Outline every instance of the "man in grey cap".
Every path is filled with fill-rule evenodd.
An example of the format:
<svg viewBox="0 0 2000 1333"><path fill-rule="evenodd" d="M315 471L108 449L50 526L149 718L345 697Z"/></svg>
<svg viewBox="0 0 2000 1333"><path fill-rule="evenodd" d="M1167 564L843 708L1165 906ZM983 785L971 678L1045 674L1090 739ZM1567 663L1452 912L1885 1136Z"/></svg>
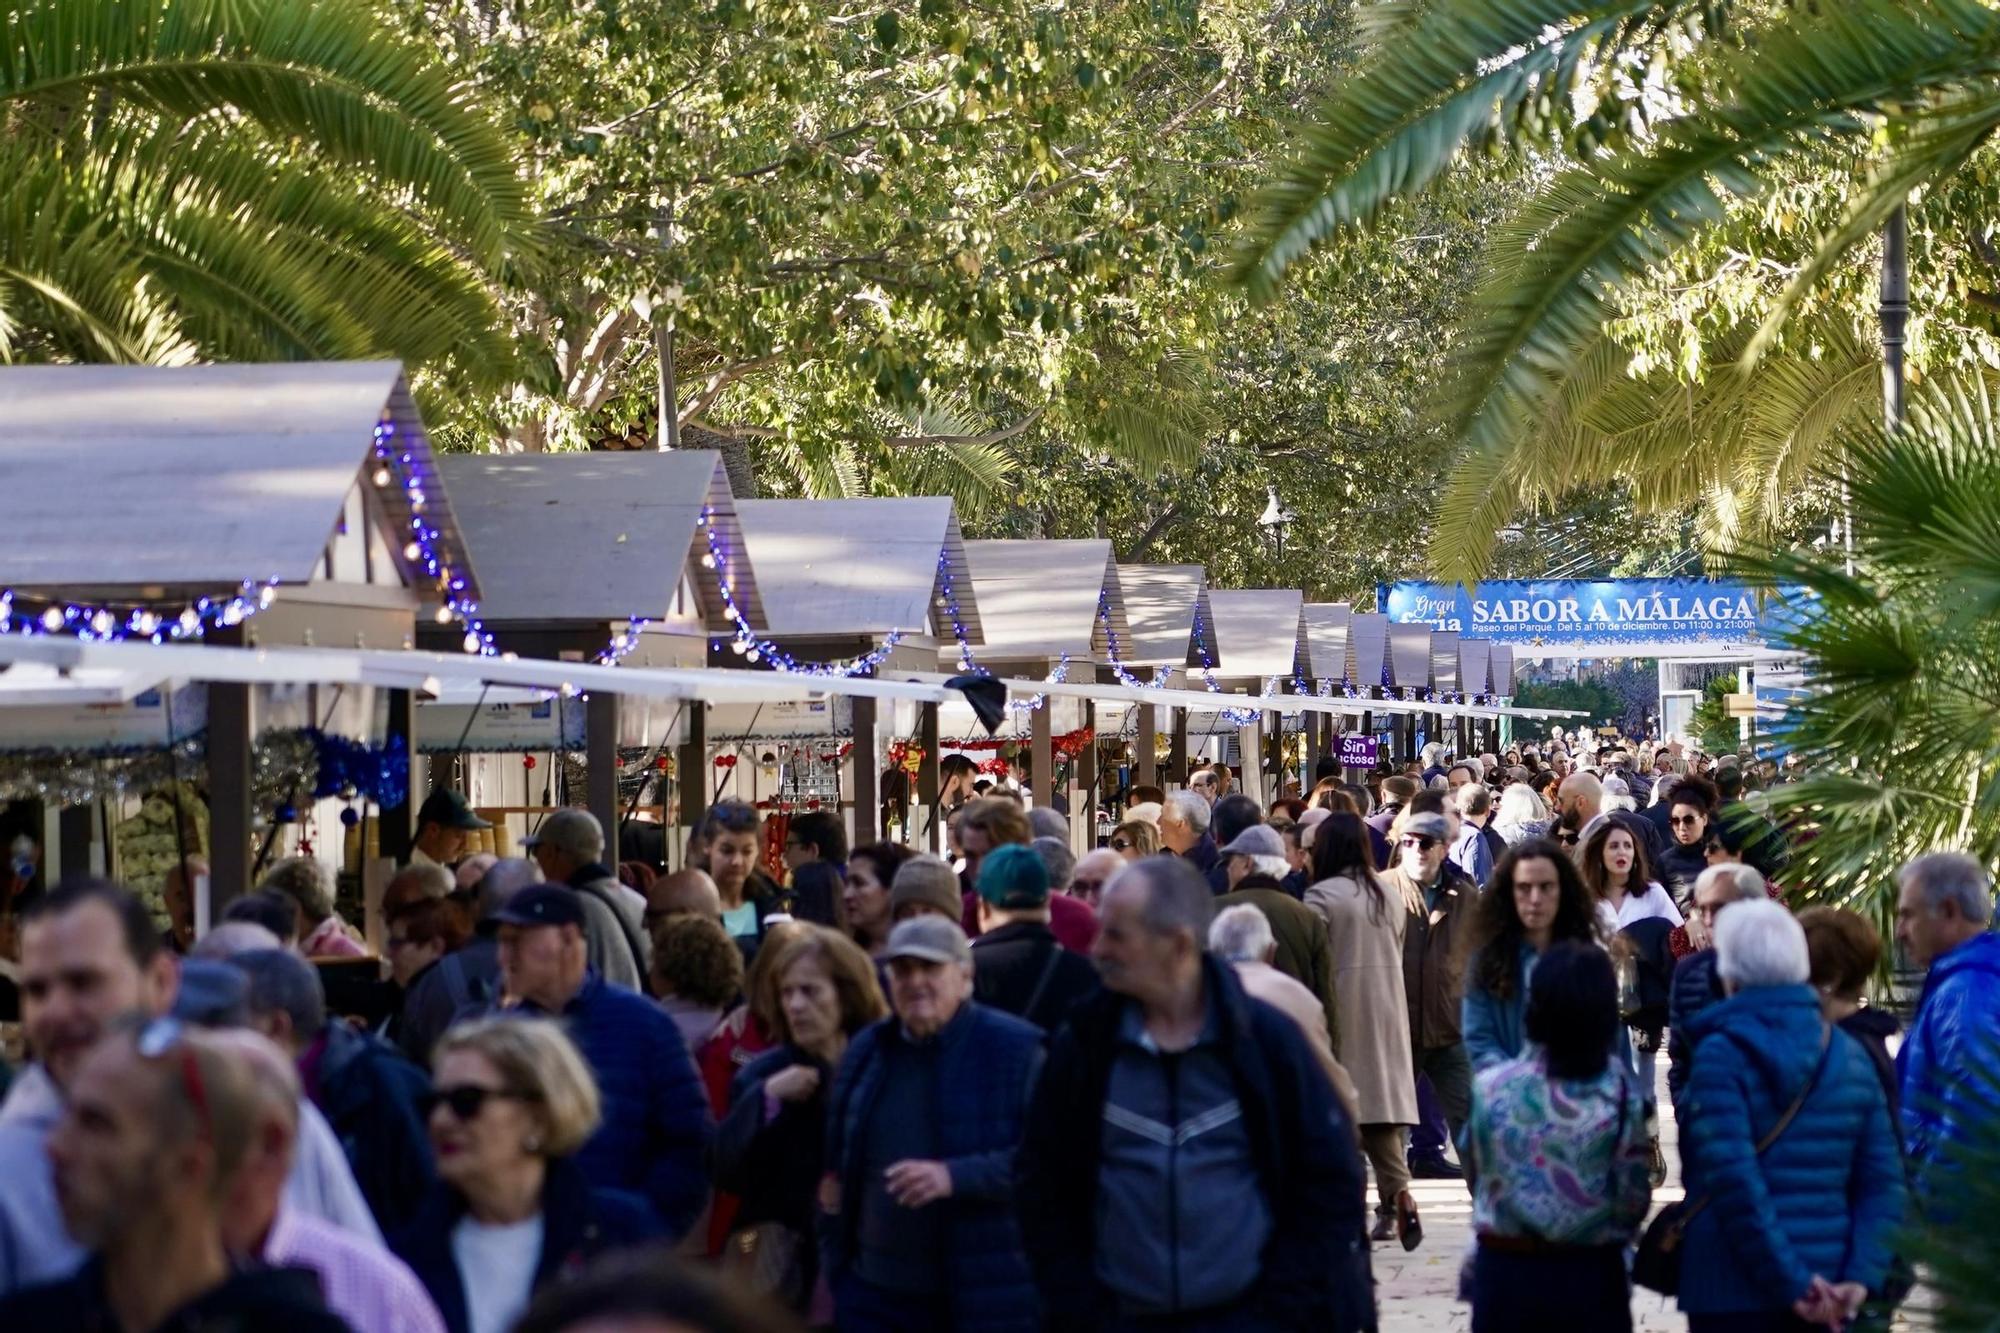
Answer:
<svg viewBox="0 0 2000 1333"><path fill-rule="evenodd" d="M1331 1040L1338 1042L1338 1029L1330 943L1326 924L1317 911L1282 890L1283 877L1289 870L1283 835L1261 822L1244 829L1219 850L1219 866L1225 874L1228 891L1216 897L1215 911L1246 904L1258 908L1268 920L1277 945L1272 966L1310 990L1322 1007Z"/></svg>
<svg viewBox="0 0 2000 1333"><path fill-rule="evenodd" d="M635 903L610 869L601 863L606 844L601 826L594 816L583 809L566 808L553 811L522 844L550 883L566 884L577 893L583 907L589 963L607 983L642 992L650 970L650 944L643 925L645 903L642 896Z"/></svg>
<svg viewBox="0 0 2000 1333"><path fill-rule="evenodd" d="M896 924L882 953L889 969L893 1014L853 1037L830 1093L821 1241L840 1328L928 1329L1039 1326L1040 1312L1014 1208L1014 1154L1024 1135L1029 1098L1043 1058L1040 1029L973 1001L973 953L956 922L928 913Z"/></svg>
<svg viewBox="0 0 2000 1333"><path fill-rule="evenodd" d="M1471 931L1479 890L1447 857L1451 828L1444 815L1426 812L1403 817L1396 864L1383 878L1409 912L1404 938L1403 964L1416 1072L1427 1076L1442 1108L1454 1142L1470 1113L1471 1072L1460 1028L1460 951L1465 936ZM1461 1172L1443 1159L1441 1150L1436 1154L1412 1153L1412 1173L1425 1178L1453 1178Z"/></svg>

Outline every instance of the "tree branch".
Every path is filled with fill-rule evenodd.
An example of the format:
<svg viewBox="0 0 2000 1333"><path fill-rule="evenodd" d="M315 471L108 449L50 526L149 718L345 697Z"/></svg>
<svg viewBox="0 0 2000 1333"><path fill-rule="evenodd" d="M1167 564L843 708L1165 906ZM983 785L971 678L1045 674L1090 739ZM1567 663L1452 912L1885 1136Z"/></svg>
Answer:
<svg viewBox="0 0 2000 1333"><path fill-rule="evenodd" d="M728 386L749 375L782 363L784 357L775 355L732 364L712 374L701 389L680 412L679 421L683 427L694 422L712 406Z"/></svg>
<svg viewBox="0 0 2000 1333"><path fill-rule="evenodd" d="M1043 414L1043 409L1038 408L1010 426L989 432L974 434L918 435L888 437L882 442L890 446L901 447L936 445L949 446L983 445L1003 442L1017 437L1029 429Z"/></svg>
<svg viewBox="0 0 2000 1333"><path fill-rule="evenodd" d="M1141 563L1153 544L1168 530L1180 521L1183 515L1181 502L1176 501L1169 504L1148 526L1124 557L1126 563Z"/></svg>

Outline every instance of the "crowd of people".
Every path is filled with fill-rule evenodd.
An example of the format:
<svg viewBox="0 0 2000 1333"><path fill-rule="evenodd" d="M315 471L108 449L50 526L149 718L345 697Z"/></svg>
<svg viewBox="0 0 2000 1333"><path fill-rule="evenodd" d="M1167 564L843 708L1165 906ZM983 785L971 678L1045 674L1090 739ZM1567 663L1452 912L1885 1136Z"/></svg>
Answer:
<svg viewBox="0 0 2000 1333"><path fill-rule="evenodd" d="M279 861L201 934L171 898L167 929L115 883L71 880L26 903L15 940L28 1063L0 1108L0 1328L93 1330L350 1329L355 1333L584 1333L584 1329L1123 1330L1192 1333L1374 1329L1373 1248L1427 1244L1413 1179L1464 1180L1476 1239L1458 1261L1475 1331L1630 1328L1633 1281L1674 1293L1695 1333L1883 1325L1915 1279L1906 1221L1952 1225L1963 1152L1993 1124L1991 1098L1961 1071L1990 1067L2000 1035L2000 958L1988 872L1948 850L1910 862L1898 882L1895 940L1930 975L1908 1032L1866 997L1886 946L1870 921L1841 907L1786 907L1786 838L1741 799L1772 774L1656 748L1553 744L1457 759L1435 745L1416 764L1354 783L1331 768L1262 806L1218 763L1173 789L1132 788L1103 845L1077 857L1067 817L953 768L946 857L850 840L833 812L801 812L777 835L748 803L721 801L694 828L684 869L605 864L605 831L582 809L550 813L515 857L465 856L466 833L486 825L457 792L432 793L408 865L387 885L380 963L340 912L328 872L310 857ZM1686 1201L1654 1214L1665 1171L1655 1081L1672 1097Z"/></svg>

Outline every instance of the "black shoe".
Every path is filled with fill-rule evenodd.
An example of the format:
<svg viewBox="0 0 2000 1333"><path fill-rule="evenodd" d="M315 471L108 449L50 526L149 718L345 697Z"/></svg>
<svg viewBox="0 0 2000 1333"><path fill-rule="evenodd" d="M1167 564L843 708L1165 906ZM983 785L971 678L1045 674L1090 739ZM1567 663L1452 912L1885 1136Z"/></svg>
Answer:
<svg viewBox="0 0 2000 1333"><path fill-rule="evenodd" d="M1441 1157L1436 1159L1413 1159L1408 1163L1413 1178L1431 1180L1464 1180L1464 1173L1461 1166Z"/></svg>
<svg viewBox="0 0 2000 1333"><path fill-rule="evenodd" d="M1658 1135L1653 1135L1650 1141L1649 1183L1654 1190L1663 1187L1668 1174L1667 1165Z"/></svg>

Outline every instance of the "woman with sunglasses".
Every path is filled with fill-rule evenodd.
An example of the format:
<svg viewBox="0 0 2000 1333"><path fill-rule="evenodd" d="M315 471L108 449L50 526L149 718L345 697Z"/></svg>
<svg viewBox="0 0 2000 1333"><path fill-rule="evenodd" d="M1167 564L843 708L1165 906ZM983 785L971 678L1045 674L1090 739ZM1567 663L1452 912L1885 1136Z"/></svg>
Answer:
<svg viewBox="0 0 2000 1333"><path fill-rule="evenodd" d="M1143 820L1133 819L1119 825L1113 830L1107 845L1130 863L1158 853L1160 849L1159 832L1154 824Z"/></svg>
<svg viewBox="0 0 2000 1333"><path fill-rule="evenodd" d="M1709 863L1707 850L1720 797L1714 785L1698 778L1688 777L1675 782L1669 801L1669 830L1671 837L1656 869L1661 881L1679 903L1691 902L1694 882Z"/></svg>
<svg viewBox="0 0 2000 1333"><path fill-rule="evenodd" d="M601 1100L590 1068L557 1023L505 1017L451 1027L439 1041L434 1056L435 1084L424 1100L439 1180L392 1247L423 1281L451 1333L505 1333L538 1289L580 1269L599 1254L663 1235L651 1205L635 1194L592 1187L570 1158L598 1127Z"/></svg>

